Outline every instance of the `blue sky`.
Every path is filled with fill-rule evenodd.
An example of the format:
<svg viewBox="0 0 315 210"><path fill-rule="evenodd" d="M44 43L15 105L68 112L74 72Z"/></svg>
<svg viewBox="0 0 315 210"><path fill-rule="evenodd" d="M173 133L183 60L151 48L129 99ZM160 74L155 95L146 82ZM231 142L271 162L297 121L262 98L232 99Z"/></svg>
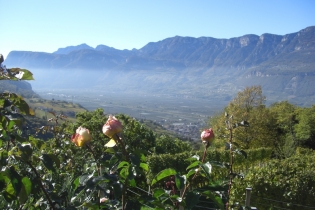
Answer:
<svg viewBox="0 0 315 210"><path fill-rule="evenodd" d="M13 1L7 0L1 0L1 9L0 18L1 22L0 45L0 52L6 57L10 51L15 50L54 52L60 47L73 46L85 43L93 47L102 44L119 49L138 49L150 42L156 42L169 37L178 36L229 38L250 34L260 35L264 33L269 33L282 35L295 32L315 24L315 0L155 0L61 0L17 0Z"/></svg>

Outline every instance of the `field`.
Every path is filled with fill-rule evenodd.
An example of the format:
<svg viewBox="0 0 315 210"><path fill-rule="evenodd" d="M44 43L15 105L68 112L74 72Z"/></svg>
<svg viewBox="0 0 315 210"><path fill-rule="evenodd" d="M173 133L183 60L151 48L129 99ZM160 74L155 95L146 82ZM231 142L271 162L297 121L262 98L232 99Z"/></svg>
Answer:
<svg viewBox="0 0 315 210"><path fill-rule="evenodd" d="M65 111L68 109L74 111L80 111L79 107L70 107L74 104L78 104L84 108L91 111L101 107L106 114L112 114L123 113L140 120L149 120L162 126L167 129L187 138L194 139L199 139L199 131L207 126L207 122L210 117L220 111L228 103L220 100L211 99L202 99L185 96L161 94L150 95L144 94L134 94L120 93L118 94L113 92L102 93L102 91L79 91L63 90L45 91L35 90L43 99L54 100L52 105L50 101L43 104L49 108L54 108L54 103L59 103L63 102L62 106L65 108L60 111Z"/></svg>
<svg viewBox="0 0 315 210"><path fill-rule="evenodd" d="M75 113L85 111L86 109L77 104L74 104L70 102L65 101L53 100L48 100L36 98L32 98L34 99L25 99L34 111L35 112L35 116L41 119L46 120L54 117L55 116L51 113L60 114L64 114L67 118L67 120L74 121L75 119Z"/></svg>

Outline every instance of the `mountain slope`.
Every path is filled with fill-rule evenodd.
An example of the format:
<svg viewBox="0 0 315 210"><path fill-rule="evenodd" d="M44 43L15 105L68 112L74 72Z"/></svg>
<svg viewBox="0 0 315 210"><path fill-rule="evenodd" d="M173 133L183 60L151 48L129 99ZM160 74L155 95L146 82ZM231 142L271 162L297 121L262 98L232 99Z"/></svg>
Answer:
<svg viewBox="0 0 315 210"><path fill-rule="evenodd" d="M160 67L173 67L173 63L180 63L180 68L201 68L206 69L218 67L245 68L256 67L270 61L282 64L287 61L294 62L295 67L306 63L307 62L313 64L315 59L311 59L315 51L315 27L313 26L302 30L296 33L289 34L282 36L270 34L264 34L260 36L254 35L245 35L241 37L226 39L217 39L209 37L191 38L193 37L181 37L177 36L153 43L149 43L139 50L119 50L103 45L99 45L94 49L85 44L63 48L59 48L54 54L35 52L12 51L5 61L8 66L13 65L20 65L30 67L53 68L85 68L85 61L92 61L96 65L91 65L90 68L99 69L110 69L119 65L130 66L160 61L150 68L152 69ZM128 60L136 58L138 59L138 63L128 63Z"/></svg>
<svg viewBox="0 0 315 210"><path fill-rule="evenodd" d="M67 87L72 86L83 88L87 86L82 83L76 84L68 82L70 77L74 81L84 80L92 88L105 89L110 84L117 89L124 91L144 91L164 93L185 94L203 97L207 97L214 94L231 95L245 86L252 85L262 85L264 90L269 91L274 100L295 98L304 97L304 101L315 95L315 26L311 26L298 32L285 35L263 34L259 36L251 34L228 39L218 39L210 37L203 37L197 38L176 36L159 41L149 43L140 49L126 50L120 50L100 44L94 49L84 44L74 47L59 48L58 52L63 54L35 52L11 51L4 63L10 67L18 66L33 69L45 69L46 78L50 71L49 79L55 78L56 72L61 71L61 75L55 81L58 86Z"/></svg>

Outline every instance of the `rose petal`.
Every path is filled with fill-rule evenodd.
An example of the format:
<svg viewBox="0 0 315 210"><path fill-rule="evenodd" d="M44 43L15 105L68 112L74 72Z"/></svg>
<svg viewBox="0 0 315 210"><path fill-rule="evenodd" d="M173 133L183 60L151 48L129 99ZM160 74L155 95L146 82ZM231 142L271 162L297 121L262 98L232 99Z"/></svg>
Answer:
<svg viewBox="0 0 315 210"><path fill-rule="evenodd" d="M111 139L106 145L105 143L105 147L114 147L116 145L116 141L113 139Z"/></svg>

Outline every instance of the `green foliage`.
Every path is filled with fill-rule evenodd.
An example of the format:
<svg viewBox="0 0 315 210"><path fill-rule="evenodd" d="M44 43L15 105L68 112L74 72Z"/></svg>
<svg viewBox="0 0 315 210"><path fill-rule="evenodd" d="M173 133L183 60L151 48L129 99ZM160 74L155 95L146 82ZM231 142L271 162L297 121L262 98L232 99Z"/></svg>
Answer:
<svg viewBox="0 0 315 210"><path fill-rule="evenodd" d="M224 112L210 119L210 124L213 125L213 128L216 132L216 137L220 139L225 139L229 137L229 130L226 129L226 118L225 113L229 113L229 121L233 124L234 128L239 127L233 131L233 141L239 143L244 149L264 147L269 147L273 146L274 138L275 134L272 132L274 123L273 124L272 116L268 109L263 105L265 98L262 94L262 90L260 86L254 86L252 87L246 87L243 91L239 92L237 96L231 101L227 107L225 107ZM241 122L248 122L250 126L242 126Z"/></svg>
<svg viewBox="0 0 315 210"><path fill-rule="evenodd" d="M4 69L1 67L0 81L1 80L34 80L33 75L30 71L26 69L14 68L8 69Z"/></svg>
<svg viewBox="0 0 315 210"><path fill-rule="evenodd" d="M122 114L116 116L123 124L124 130L123 134L125 138L126 143L130 148L130 150L134 150L139 149L147 151L152 149L155 145L156 138L153 132L148 128L144 125L134 119Z"/></svg>
<svg viewBox="0 0 315 210"><path fill-rule="evenodd" d="M280 157L289 157L293 155L296 147L305 147L315 149L315 123L314 119L315 117L314 112L315 110L314 105L309 108L300 108L295 106L291 104L286 101L282 102L271 104L270 111L274 119L273 120L275 125L273 130L275 133L276 139L274 143L275 149L276 154Z"/></svg>
<svg viewBox="0 0 315 210"><path fill-rule="evenodd" d="M148 156L147 160L150 170L147 178L151 179L157 175L161 171L166 168L173 168L179 173L183 174L188 168L191 163L188 158L194 154L191 152L184 152L182 153L164 154ZM236 171L245 172L256 165L261 164L269 160L272 154L272 149L264 148L260 148L258 149L254 149L246 150L247 158L245 159L243 155L235 155L235 161L234 166ZM211 150L209 149L206 156L205 161L209 161L217 169L212 172L212 177L217 179L222 178L222 174L223 172L225 177L227 174L225 163L228 164L230 159L230 152L226 150ZM198 157L202 156L202 151L196 154Z"/></svg>
<svg viewBox="0 0 315 210"><path fill-rule="evenodd" d="M294 126L294 130L296 134L297 142L298 145L310 148L315 149L315 105L311 106L313 107L307 108L297 108L296 110L297 116L296 118L298 122Z"/></svg>
<svg viewBox="0 0 315 210"><path fill-rule="evenodd" d="M159 172L153 179L151 183L151 185L153 185L158 181L162 180L162 179L167 177L176 175L177 174L176 170L169 168L170 169L165 169Z"/></svg>
<svg viewBox="0 0 315 210"><path fill-rule="evenodd" d="M167 154L165 153L173 154L180 153L193 150L190 144L181 140L177 138L171 137L167 135L162 135L158 137L157 137L156 141L155 152L157 154Z"/></svg>
<svg viewBox="0 0 315 210"><path fill-rule="evenodd" d="M273 151L276 157L285 158L294 155L297 146L315 149L315 114L315 106L308 108L300 108L293 105L286 101L274 103L268 108L263 105L264 97L262 94L260 87L252 86L254 87L246 88L235 97L224 110L225 113L221 113L211 118L210 123L216 132L216 138L220 140L225 139L225 142L230 137L225 125L226 119L225 112L230 114L229 119L235 128L239 127L233 131L233 136L234 142L238 143L243 148L251 148L268 147L273 148ZM249 126L240 126L241 122L248 122ZM221 147L225 146L221 140L221 143L216 143L214 144Z"/></svg>
<svg viewBox="0 0 315 210"><path fill-rule="evenodd" d="M315 191L313 186L315 186L315 173L314 169L315 165L315 153L309 155L298 155L282 160L275 160L267 162L250 170L243 180L236 180L233 185L231 202L236 201L245 200L244 193L244 188L249 187L253 188L251 203L259 209L264 209L273 207L274 209L283 208L304 209L304 206L315 207Z"/></svg>

